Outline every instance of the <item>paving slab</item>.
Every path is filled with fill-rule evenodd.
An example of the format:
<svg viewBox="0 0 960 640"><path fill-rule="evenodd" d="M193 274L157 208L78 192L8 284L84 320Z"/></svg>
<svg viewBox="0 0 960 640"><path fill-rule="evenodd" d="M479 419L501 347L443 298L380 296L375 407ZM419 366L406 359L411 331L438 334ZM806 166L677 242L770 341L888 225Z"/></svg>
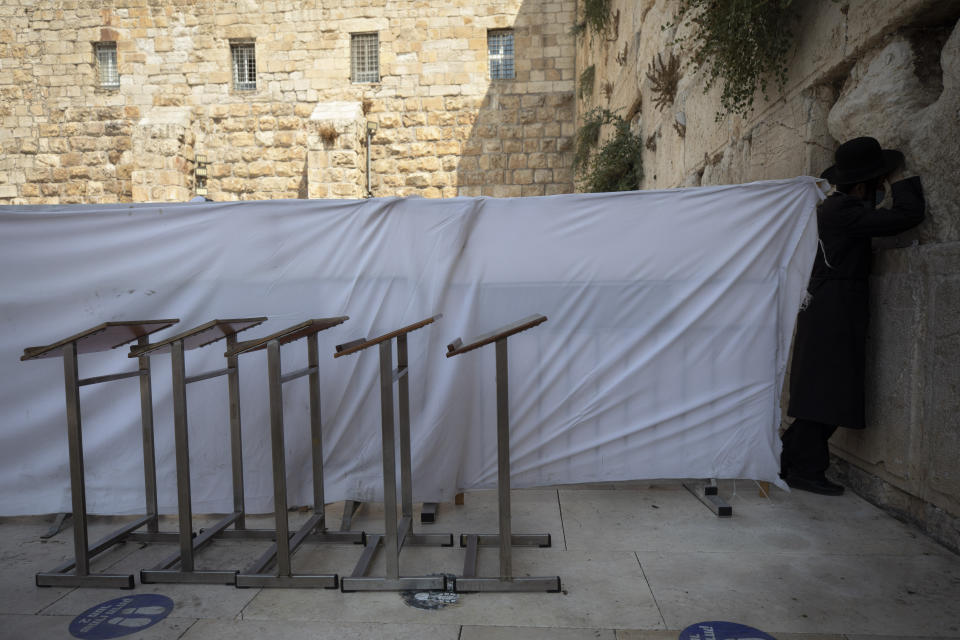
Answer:
<svg viewBox="0 0 960 640"><path fill-rule="evenodd" d="M895 636L887 635L871 635L847 634L843 637L847 640L956 640L960 635L936 636L905 636L899 635Z"/></svg>
<svg viewBox="0 0 960 640"><path fill-rule="evenodd" d="M900 637L921 634L948 635L960 633L960 560L950 555L808 555L760 552L638 553L641 563L668 628L682 629L695 622L706 620L732 620L762 629L774 629L791 633L876 634Z"/></svg>
<svg viewBox="0 0 960 640"><path fill-rule="evenodd" d="M677 640L679 636L680 631L648 630L624 630L616 630L616 640Z"/></svg>
<svg viewBox="0 0 960 640"><path fill-rule="evenodd" d="M39 640L77 640L69 631L69 626L75 616L31 615L18 615L0 614L0 640L25 640L33 638ZM196 621L192 619L168 617L150 627L130 635L131 640L178 640Z"/></svg>
<svg viewBox="0 0 960 640"><path fill-rule="evenodd" d="M3 568L3 578L0 582L0 613L11 614L25 614L38 613L70 592L71 588L53 587L36 587L35 573L49 571L66 561L74 559L73 532L69 526L52 538L45 540L39 537L47 532L52 518L12 518L0 520L0 564ZM91 564L91 572L102 572L135 550L135 545L122 544L115 546L94 558ZM89 538L93 540L111 533L122 526L123 519L108 518L95 520L88 527Z"/></svg>
<svg viewBox="0 0 960 640"><path fill-rule="evenodd" d="M348 593L325 591L263 589L244 610L243 619L273 619L375 622L384 620L442 624L488 625L494 620L498 626L586 628L663 628L662 621L634 554L627 552L544 552L538 549L517 549L513 555L516 575L560 575L563 582L562 593L490 593L460 594L458 604L434 610L424 610L409 606L398 593ZM404 552L403 572L413 575L437 573L435 561L439 553L450 553L455 560L440 567L455 566L462 561L462 551L455 549L429 549L412 547ZM495 553L481 554L480 571L494 573L497 561ZM333 554L332 547L316 545L309 550L318 554Z"/></svg>
<svg viewBox="0 0 960 640"><path fill-rule="evenodd" d="M294 622L273 620L266 621L245 619L236 621L200 620L182 636L182 640L263 640L270 637L279 640L457 640L460 628L456 625L405 624L382 622L377 623L305 621Z"/></svg>
<svg viewBox="0 0 960 640"><path fill-rule="evenodd" d="M677 640L682 631L678 630L666 631L624 630L617 630L617 640ZM778 640L848 640L846 636L837 634L800 634L784 633L763 629L764 632L772 636Z"/></svg>
<svg viewBox="0 0 960 640"><path fill-rule="evenodd" d="M773 488L769 498L761 498L753 484L741 481L736 495L731 495L728 482L721 485L721 493L733 507L733 517L717 517L689 492L678 484L651 485L641 490L559 490L566 547L572 550L596 549L677 552L752 550L803 554L818 553L867 553L896 554L924 552L941 553L943 547L853 494L836 497L811 496L798 491L789 493Z"/></svg>
<svg viewBox="0 0 960 640"><path fill-rule="evenodd" d="M558 628L517 627L482 626L463 626L459 640L616 640L616 632L611 629L580 629Z"/></svg>

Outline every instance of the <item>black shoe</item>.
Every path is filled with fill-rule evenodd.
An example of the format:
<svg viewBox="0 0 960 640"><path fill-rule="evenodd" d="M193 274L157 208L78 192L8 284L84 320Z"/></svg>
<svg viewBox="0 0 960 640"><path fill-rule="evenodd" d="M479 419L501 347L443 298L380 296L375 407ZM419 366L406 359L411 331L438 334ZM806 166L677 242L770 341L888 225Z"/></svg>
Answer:
<svg viewBox="0 0 960 640"><path fill-rule="evenodd" d="M823 495L839 496L843 494L845 489L842 485L831 482L824 477L814 478L808 478L791 473L786 476L785 480L790 488L802 490Z"/></svg>

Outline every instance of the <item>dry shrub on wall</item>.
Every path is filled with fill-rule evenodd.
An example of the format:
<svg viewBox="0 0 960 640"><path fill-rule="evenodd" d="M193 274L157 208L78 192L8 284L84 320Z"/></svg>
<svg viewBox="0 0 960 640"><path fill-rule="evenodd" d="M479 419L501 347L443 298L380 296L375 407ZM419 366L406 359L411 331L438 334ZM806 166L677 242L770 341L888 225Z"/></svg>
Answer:
<svg viewBox="0 0 960 640"><path fill-rule="evenodd" d="M679 37L675 42L690 52L693 64L707 72L707 90L717 82L722 83L721 110L717 115L718 121L725 113L744 114L752 108L757 88L766 96L771 78L781 91L786 81L787 61L793 42L792 26L797 17L796 9L800 4L799 0L679 0L677 16L673 22L662 27L665 31L680 24L686 28L692 28L688 35Z"/></svg>
<svg viewBox="0 0 960 640"><path fill-rule="evenodd" d="M320 125L318 132L322 141L323 141L325 145L331 145L338 139L339 135L334 125L327 123L325 123Z"/></svg>
<svg viewBox="0 0 960 640"><path fill-rule="evenodd" d="M651 61L646 76L651 82L652 88L655 95L654 104L661 111L672 104L675 100L680 74L680 60L671 52L666 63L662 60L662 54L658 53L655 59Z"/></svg>

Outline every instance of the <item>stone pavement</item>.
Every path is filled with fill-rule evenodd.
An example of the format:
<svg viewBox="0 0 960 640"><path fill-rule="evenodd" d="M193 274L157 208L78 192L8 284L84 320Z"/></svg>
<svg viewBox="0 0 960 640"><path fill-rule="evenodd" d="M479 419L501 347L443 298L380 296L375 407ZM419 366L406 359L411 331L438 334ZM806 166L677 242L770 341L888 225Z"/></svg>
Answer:
<svg viewBox="0 0 960 640"><path fill-rule="evenodd" d="M68 639L71 619L96 604L129 594L158 593L174 600L173 613L155 625L126 637L138 640L292 639L545 640L674 640L687 625L708 620L727 620L756 627L781 640L852 640L960 638L960 557L850 493L837 499L775 489L765 498L753 482L721 481L721 493L734 508L733 518L717 518L679 483L663 481L516 490L513 495L514 533L552 533L552 549L516 549L513 562L518 575L561 575L562 593L498 594L459 594L455 601L431 610L413 606L398 593L341 593L335 590L251 589L204 585L139 585L133 590L34 587L34 574L73 556L69 527L48 541L40 540L52 517L0 518L0 639ZM441 504L436 524L419 525L420 530L457 533L496 530L496 497L492 491L468 492L464 506ZM174 550L174 545L126 543L106 552L94 562L94 569L133 572L152 566ZM350 574L360 547L305 544L294 557L294 570ZM402 573L461 573L463 549L409 547L401 555ZM267 542L219 540L199 554L198 567L241 567L261 553ZM365 505L355 518L353 527L375 532L383 527L378 505ZM91 540L117 529L121 518L93 518ZM497 573L496 550L480 549L480 573ZM342 503L328 505L329 522L339 524ZM248 527L270 527L270 517L248 517ZM172 530L176 521L165 517L161 529ZM310 514L293 512L290 520L301 521Z"/></svg>

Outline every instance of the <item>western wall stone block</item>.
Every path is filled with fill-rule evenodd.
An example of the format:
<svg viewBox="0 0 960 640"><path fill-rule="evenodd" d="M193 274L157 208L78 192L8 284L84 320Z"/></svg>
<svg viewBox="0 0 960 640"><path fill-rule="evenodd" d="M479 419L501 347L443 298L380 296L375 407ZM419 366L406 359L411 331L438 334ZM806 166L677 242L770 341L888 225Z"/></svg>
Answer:
<svg viewBox="0 0 960 640"><path fill-rule="evenodd" d="M274 173L274 166L273 162L259 161L257 162L253 162L248 165L249 177L255 177L272 176Z"/></svg>
<svg viewBox="0 0 960 640"><path fill-rule="evenodd" d="M510 181L514 184L523 185L532 184L534 180L534 174L533 170L525 169L519 169L512 172Z"/></svg>
<svg viewBox="0 0 960 640"><path fill-rule="evenodd" d="M494 197L522 197L522 185L518 184L493 184L487 191Z"/></svg>
<svg viewBox="0 0 960 640"><path fill-rule="evenodd" d="M225 192L231 192L238 193L244 191L246 188L246 184L244 180L234 177L226 178L220 181L220 189Z"/></svg>
<svg viewBox="0 0 960 640"><path fill-rule="evenodd" d="M523 152L523 141L519 139L512 140L503 140L500 146L504 154L515 154Z"/></svg>
<svg viewBox="0 0 960 640"><path fill-rule="evenodd" d="M26 183L18 185L5 185L10 188L17 189L19 188L21 196L25 198L37 198L41 197L41 192L39 184L33 183ZM9 197L17 197L15 195Z"/></svg>
<svg viewBox="0 0 960 640"><path fill-rule="evenodd" d="M294 116L282 116L277 119L277 128L283 130L289 130L300 129L304 123L301 118Z"/></svg>
<svg viewBox="0 0 960 640"><path fill-rule="evenodd" d="M228 138L229 144L234 147L247 147L255 145L255 139L253 134L248 132L237 132L229 135Z"/></svg>
<svg viewBox="0 0 960 640"><path fill-rule="evenodd" d="M415 172L418 168L418 162L415 160L408 159L404 159L396 162L396 172L407 174Z"/></svg>
<svg viewBox="0 0 960 640"><path fill-rule="evenodd" d="M414 173L406 176L403 183L407 186L416 187L427 187L430 183L430 178L429 174L423 173Z"/></svg>
<svg viewBox="0 0 960 640"><path fill-rule="evenodd" d="M424 171L431 171L429 172L439 171L441 168L441 163L439 159L431 156L427 156L420 159L419 164L419 168Z"/></svg>
<svg viewBox="0 0 960 640"><path fill-rule="evenodd" d="M402 122L404 127L423 126L427 124L427 114L420 112L407 112L402 115Z"/></svg>
<svg viewBox="0 0 960 640"><path fill-rule="evenodd" d="M526 155L521 153L513 153L509 155L508 162L508 168L513 169L523 169L527 168L528 159Z"/></svg>
<svg viewBox="0 0 960 640"><path fill-rule="evenodd" d="M228 118L221 123L220 127L223 132L228 133L243 131L251 131L254 127L252 126L253 120L250 118Z"/></svg>
<svg viewBox="0 0 960 640"><path fill-rule="evenodd" d="M291 131L277 131L274 140L275 145L281 147L289 147L297 143L297 136L295 132ZM306 136L304 135L303 143L306 143Z"/></svg>

